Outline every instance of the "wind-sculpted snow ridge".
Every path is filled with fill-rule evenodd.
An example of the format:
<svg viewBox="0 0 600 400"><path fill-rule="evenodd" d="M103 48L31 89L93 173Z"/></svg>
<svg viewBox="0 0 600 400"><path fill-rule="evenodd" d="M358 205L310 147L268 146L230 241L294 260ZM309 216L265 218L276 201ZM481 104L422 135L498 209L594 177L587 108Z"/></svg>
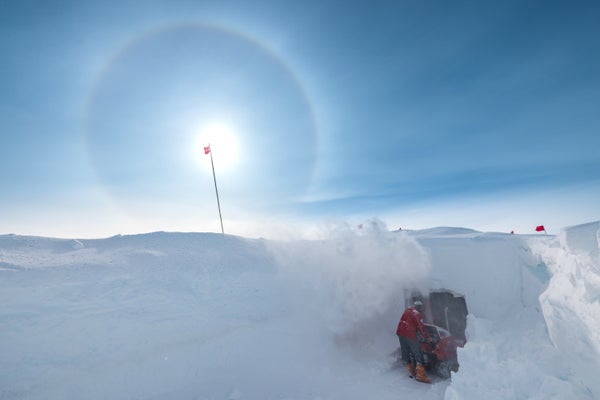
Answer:
<svg viewBox="0 0 600 400"><path fill-rule="evenodd" d="M490 234L461 228L434 228L430 230L391 232L378 220L359 230L336 226L324 240L279 242L216 234L159 232L94 240L73 240L0 235L0 399L191 399L195 400L256 399L395 399L403 397L426 399L495 399L518 398L591 399L600 397L596 380L600 338L598 248L598 223L569 228L558 236ZM448 382L436 378L431 386L410 380L391 355L399 345L394 331L403 308L404 289L448 288L464 294L469 308L467 345L459 351L460 370Z"/></svg>

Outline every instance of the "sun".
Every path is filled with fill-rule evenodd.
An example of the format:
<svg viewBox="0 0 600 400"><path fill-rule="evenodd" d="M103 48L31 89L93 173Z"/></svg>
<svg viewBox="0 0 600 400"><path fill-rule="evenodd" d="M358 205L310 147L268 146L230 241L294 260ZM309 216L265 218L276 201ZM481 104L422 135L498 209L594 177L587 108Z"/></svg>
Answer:
<svg viewBox="0 0 600 400"><path fill-rule="evenodd" d="M199 154L205 154L204 148L210 146L210 150L212 154L214 164L216 169L220 171L225 171L233 169L239 163L239 140L233 128L229 125L224 123L219 122L208 124L201 128L200 132L197 139L197 143L195 147L201 150Z"/></svg>

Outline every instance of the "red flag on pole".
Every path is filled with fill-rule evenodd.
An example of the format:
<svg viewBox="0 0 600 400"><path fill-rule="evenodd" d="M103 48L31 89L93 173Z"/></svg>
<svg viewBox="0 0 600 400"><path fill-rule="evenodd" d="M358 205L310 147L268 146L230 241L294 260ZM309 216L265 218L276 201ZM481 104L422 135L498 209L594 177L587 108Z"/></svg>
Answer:
<svg viewBox="0 0 600 400"><path fill-rule="evenodd" d="M542 225L538 226L537 226L535 230L537 231L535 232L538 232L545 231L545 227Z"/></svg>
<svg viewBox="0 0 600 400"><path fill-rule="evenodd" d="M211 150L210 147L210 145L205 147L204 148L205 155L209 154Z"/></svg>

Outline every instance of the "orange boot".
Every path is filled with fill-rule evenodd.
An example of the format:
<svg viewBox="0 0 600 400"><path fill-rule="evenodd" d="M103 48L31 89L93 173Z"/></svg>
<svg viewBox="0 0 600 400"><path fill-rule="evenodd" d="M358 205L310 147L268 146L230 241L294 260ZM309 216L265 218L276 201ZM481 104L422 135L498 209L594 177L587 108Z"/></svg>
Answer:
<svg viewBox="0 0 600 400"><path fill-rule="evenodd" d="M408 371L409 375L410 378L414 378L416 374L412 362L411 363L410 361L406 363L406 367Z"/></svg>
<svg viewBox="0 0 600 400"><path fill-rule="evenodd" d="M416 371L416 380L426 383L431 383L425 372L425 369L423 365L421 364L417 364Z"/></svg>

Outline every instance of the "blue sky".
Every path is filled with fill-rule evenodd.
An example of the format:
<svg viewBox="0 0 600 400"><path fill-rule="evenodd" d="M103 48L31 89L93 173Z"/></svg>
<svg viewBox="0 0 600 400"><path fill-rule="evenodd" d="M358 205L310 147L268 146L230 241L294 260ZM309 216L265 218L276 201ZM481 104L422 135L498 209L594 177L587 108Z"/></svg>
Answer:
<svg viewBox="0 0 600 400"><path fill-rule="evenodd" d="M210 161L202 151L211 127L221 126L211 141L226 232L252 236L277 235L286 225L307 227L334 220L357 224L370 217L380 218L392 228L420 228L443 225L464 226L476 229L529 233L540 223L557 232L561 227L600 219L600 31L600 5L594 2L514 1L493 2L395 1L366 2L188 1L53 2L0 1L0 176L3 188L0 198L0 232L54 236L87 237L159 230L220 231ZM237 152L223 142L224 131L234 138Z"/></svg>

